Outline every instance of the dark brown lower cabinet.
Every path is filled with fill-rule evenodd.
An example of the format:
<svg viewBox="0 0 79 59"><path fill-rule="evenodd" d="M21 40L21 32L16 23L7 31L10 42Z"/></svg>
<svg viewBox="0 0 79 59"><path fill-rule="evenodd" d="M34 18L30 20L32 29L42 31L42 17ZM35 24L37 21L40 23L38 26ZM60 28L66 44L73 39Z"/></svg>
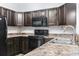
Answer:
<svg viewBox="0 0 79 59"><path fill-rule="evenodd" d="M8 56L12 56L16 55L20 53L26 54L28 51L28 42L27 37L15 37L11 38L8 38L7 41L7 54Z"/></svg>
<svg viewBox="0 0 79 59"><path fill-rule="evenodd" d="M28 49L28 38L26 37L21 37L21 40L20 49L23 54L27 54L25 53L29 52Z"/></svg>
<svg viewBox="0 0 79 59"><path fill-rule="evenodd" d="M7 55L9 56L10 55L14 55L19 53L20 52L19 47L19 39L15 37L13 38L8 38L7 41Z"/></svg>
<svg viewBox="0 0 79 59"><path fill-rule="evenodd" d="M7 54L8 56L13 54L13 48L14 50L13 46L13 42L12 38L8 38L7 41Z"/></svg>

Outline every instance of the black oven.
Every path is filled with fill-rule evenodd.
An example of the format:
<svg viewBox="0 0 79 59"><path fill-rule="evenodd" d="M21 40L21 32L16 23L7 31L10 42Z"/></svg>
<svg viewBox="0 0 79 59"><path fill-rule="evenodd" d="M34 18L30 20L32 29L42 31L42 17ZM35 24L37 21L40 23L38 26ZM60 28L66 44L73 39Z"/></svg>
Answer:
<svg viewBox="0 0 79 59"><path fill-rule="evenodd" d="M32 20L32 26L35 27L44 27L48 26L47 17L43 16L39 17L33 17Z"/></svg>
<svg viewBox="0 0 79 59"><path fill-rule="evenodd" d="M49 34L48 30L44 29L46 30L40 29L36 29L34 32L35 35L39 35L46 36Z"/></svg>
<svg viewBox="0 0 79 59"><path fill-rule="evenodd" d="M45 38L43 37L48 35L48 30L38 29L37 29L34 31L35 35L33 36L28 36L29 42L29 48L28 46L29 50L30 51L40 46L45 43Z"/></svg>

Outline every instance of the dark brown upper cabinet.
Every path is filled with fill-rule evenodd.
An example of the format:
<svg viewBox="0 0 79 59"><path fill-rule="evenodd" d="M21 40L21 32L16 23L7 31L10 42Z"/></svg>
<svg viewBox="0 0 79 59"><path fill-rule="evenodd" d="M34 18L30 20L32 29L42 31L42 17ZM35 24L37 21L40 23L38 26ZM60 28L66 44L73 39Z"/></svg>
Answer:
<svg viewBox="0 0 79 59"><path fill-rule="evenodd" d="M44 9L43 10L31 11L31 12L22 12L23 13L22 20L21 17L18 18L18 15L16 13L18 13L9 9L3 8L3 7L0 7L0 16L6 16L7 17L7 24L8 24L8 26L19 26L20 24L21 26L32 26L32 17L40 17L40 16L46 16L48 21L48 26L54 26L54 25L73 25L73 26L76 26L76 4L75 3L67 3L61 6L56 8ZM20 15L19 15L20 16Z"/></svg>
<svg viewBox="0 0 79 59"><path fill-rule="evenodd" d="M65 4L65 15L66 17L65 16L66 21L66 25L71 25L76 26L76 3L69 3Z"/></svg>
<svg viewBox="0 0 79 59"><path fill-rule="evenodd" d="M7 17L7 9L6 8L2 8L2 15L6 17Z"/></svg>
<svg viewBox="0 0 79 59"><path fill-rule="evenodd" d="M48 18L48 10L40 10L39 12L39 16L44 16Z"/></svg>
<svg viewBox="0 0 79 59"><path fill-rule="evenodd" d="M32 13L32 17L38 17L39 15L39 11L33 11Z"/></svg>
<svg viewBox="0 0 79 59"><path fill-rule="evenodd" d="M32 17L37 17L44 16L48 18L48 10L40 10L32 12Z"/></svg>
<svg viewBox="0 0 79 59"><path fill-rule="evenodd" d="M32 26L32 12L25 12L24 15L24 26Z"/></svg>
<svg viewBox="0 0 79 59"><path fill-rule="evenodd" d="M0 7L0 16L5 16L6 17L7 25L10 26L15 26L15 16L14 18L15 14L15 11L10 10L2 7Z"/></svg>
<svg viewBox="0 0 79 59"><path fill-rule="evenodd" d="M0 7L0 17L2 14L2 7Z"/></svg>
<svg viewBox="0 0 79 59"><path fill-rule="evenodd" d="M48 25L50 26L57 25L57 19L58 21L57 12L57 8L55 8L47 10L49 11L48 14Z"/></svg>
<svg viewBox="0 0 79 59"><path fill-rule="evenodd" d="M65 6L64 5L60 7L59 8L59 22L58 20L59 25L65 25L66 24L65 15Z"/></svg>
<svg viewBox="0 0 79 59"><path fill-rule="evenodd" d="M76 4L74 3L66 3L68 4L64 4L64 5L59 7L59 25L71 25L76 26Z"/></svg>
<svg viewBox="0 0 79 59"><path fill-rule="evenodd" d="M15 22L16 26L24 26L24 13L22 12L16 12L15 15Z"/></svg>
<svg viewBox="0 0 79 59"><path fill-rule="evenodd" d="M39 12L39 16L46 16L46 11L44 10L40 10Z"/></svg>
<svg viewBox="0 0 79 59"><path fill-rule="evenodd" d="M7 10L7 22L8 26L15 26L15 12L10 10Z"/></svg>
<svg viewBox="0 0 79 59"><path fill-rule="evenodd" d="M45 10L41 10L40 12L39 10L39 16L46 16L46 11Z"/></svg>
<svg viewBox="0 0 79 59"><path fill-rule="evenodd" d="M7 25L10 26L11 24L11 19L10 14L10 10L7 10Z"/></svg>
<svg viewBox="0 0 79 59"><path fill-rule="evenodd" d="M11 17L10 15L11 19L11 25L9 26L15 26L16 25L15 22L15 12L13 11L11 11Z"/></svg>
<svg viewBox="0 0 79 59"><path fill-rule="evenodd" d="M2 7L0 7L0 15L3 16L7 17L7 9Z"/></svg>

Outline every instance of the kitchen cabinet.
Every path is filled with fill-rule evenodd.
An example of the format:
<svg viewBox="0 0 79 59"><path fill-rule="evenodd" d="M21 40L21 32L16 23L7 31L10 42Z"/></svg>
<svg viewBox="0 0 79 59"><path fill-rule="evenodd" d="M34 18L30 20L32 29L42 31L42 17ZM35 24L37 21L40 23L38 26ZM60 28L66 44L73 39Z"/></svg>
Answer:
<svg viewBox="0 0 79 59"><path fill-rule="evenodd" d="M7 9L6 8L2 8L2 15L6 17L7 17Z"/></svg>
<svg viewBox="0 0 79 59"><path fill-rule="evenodd" d="M15 22L15 12L13 11L11 11L11 17L10 15L11 19L11 25L9 26L15 26L16 25Z"/></svg>
<svg viewBox="0 0 79 59"><path fill-rule="evenodd" d="M24 26L24 13L22 12L15 12L15 25L18 26Z"/></svg>
<svg viewBox="0 0 79 59"><path fill-rule="evenodd" d="M8 38L7 41L7 55L9 56L14 54L14 47L13 38Z"/></svg>
<svg viewBox="0 0 79 59"><path fill-rule="evenodd" d="M59 25L69 25L76 26L76 4L74 3L66 3L68 4L64 4L64 5L59 7Z"/></svg>
<svg viewBox="0 0 79 59"><path fill-rule="evenodd" d="M41 10L40 12L39 10L39 16L46 16L46 11L45 10Z"/></svg>
<svg viewBox="0 0 79 59"><path fill-rule="evenodd" d="M7 10L7 25L10 26L11 25L11 21L10 10Z"/></svg>
<svg viewBox="0 0 79 59"><path fill-rule="evenodd" d="M66 4L65 5L65 13L66 25L71 25L76 26L76 3L68 3Z"/></svg>
<svg viewBox="0 0 79 59"><path fill-rule="evenodd" d="M39 11L33 11L32 13L32 17L39 17Z"/></svg>
<svg viewBox="0 0 79 59"><path fill-rule="evenodd" d="M10 10L2 7L0 7L0 14L1 16L5 16L7 20L7 25L10 26L15 26L15 11Z"/></svg>
<svg viewBox="0 0 79 59"><path fill-rule="evenodd" d="M58 18L57 15L57 8L52 8L54 9L49 9L48 12L48 25L50 26L57 25Z"/></svg>
<svg viewBox="0 0 79 59"><path fill-rule="evenodd" d="M0 7L0 17L2 14L2 7Z"/></svg>
<svg viewBox="0 0 79 59"><path fill-rule="evenodd" d="M13 55L15 55L19 53L20 52L19 47L19 39L15 37L13 38L8 38L7 41L7 54L8 56Z"/></svg>
<svg viewBox="0 0 79 59"><path fill-rule="evenodd" d="M60 7L59 10L59 25L65 25L66 24L65 15L65 11L64 13L65 8L64 5Z"/></svg>
<svg viewBox="0 0 79 59"><path fill-rule="evenodd" d="M29 44L28 46L28 38L26 37L20 37L21 41L20 40L21 44L20 45L21 51L24 55L25 54L29 51L28 48Z"/></svg>
<svg viewBox="0 0 79 59"><path fill-rule="evenodd" d="M7 16L7 9L2 7L0 7L0 15L3 16Z"/></svg>
<svg viewBox="0 0 79 59"><path fill-rule="evenodd" d="M20 53L20 49L18 48L20 48L19 43L20 45L19 40L21 40L17 38L19 37L15 37L13 41L14 47L14 53L16 54Z"/></svg>
<svg viewBox="0 0 79 59"><path fill-rule="evenodd" d="M15 55L21 53L26 54L28 51L28 41L27 37L14 37L12 38L8 38L7 41L7 54L8 56L13 55Z"/></svg>
<svg viewBox="0 0 79 59"><path fill-rule="evenodd" d="M7 22L8 26L15 26L15 12L10 10L7 10Z"/></svg>
<svg viewBox="0 0 79 59"><path fill-rule="evenodd" d="M24 15L24 26L32 26L32 12L25 12Z"/></svg>
<svg viewBox="0 0 79 59"><path fill-rule="evenodd" d="M39 12L39 16L43 16L47 17L48 20L48 10L40 10Z"/></svg>

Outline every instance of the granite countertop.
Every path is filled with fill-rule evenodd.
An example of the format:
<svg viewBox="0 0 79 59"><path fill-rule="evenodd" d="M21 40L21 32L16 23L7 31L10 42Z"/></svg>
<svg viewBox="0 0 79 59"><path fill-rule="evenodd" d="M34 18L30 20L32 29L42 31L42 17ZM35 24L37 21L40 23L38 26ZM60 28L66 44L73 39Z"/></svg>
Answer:
<svg viewBox="0 0 79 59"><path fill-rule="evenodd" d="M35 35L32 33L8 33L7 36L7 38L18 37L23 36L21 37L25 36L23 37L28 37L30 35Z"/></svg>
<svg viewBox="0 0 79 59"><path fill-rule="evenodd" d="M28 35L8 35L7 38L18 37L22 36L23 37L28 37Z"/></svg>
<svg viewBox="0 0 79 59"><path fill-rule="evenodd" d="M78 45L66 44L57 44L49 43L53 40L53 39L48 42L37 48L26 54L23 56L75 56L79 55L79 46Z"/></svg>

